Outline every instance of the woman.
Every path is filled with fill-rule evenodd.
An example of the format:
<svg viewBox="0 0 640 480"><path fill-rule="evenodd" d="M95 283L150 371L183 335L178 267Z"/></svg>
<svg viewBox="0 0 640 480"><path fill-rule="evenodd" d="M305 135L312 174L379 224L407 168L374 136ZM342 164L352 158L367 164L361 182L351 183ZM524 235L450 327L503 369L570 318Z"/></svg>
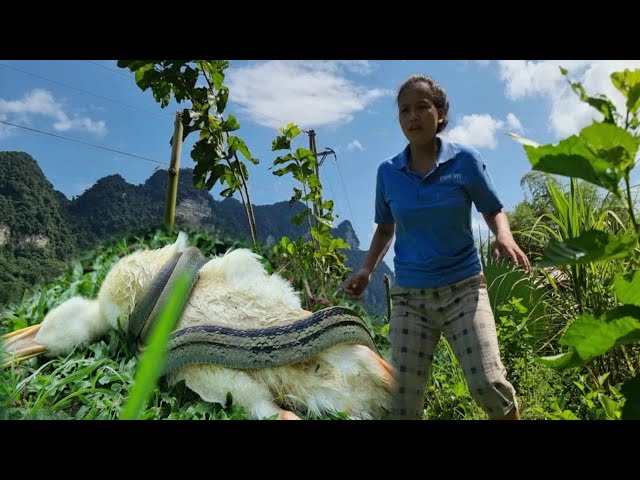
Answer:
<svg viewBox="0 0 640 480"><path fill-rule="evenodd" d="M398 389L391 419L421 419L424 406L424 390L430 374L433 355L441 335L445 335L455 352L475 401L493 419L520 419L514 387L507 381L499 350L494 319L471 226L471 202L481 212L495 236L496 254L504 253L525 270L530 271L529 260L513 239L505 213L480 154L470 147L449 142L437 136L447 125L449 105L445 92L431 77L416 74L405 81L398 91L399 124L409 143L403 151L382 163L377 172L375 219L377 226L367 257L361 269L345 281L346 296L358 299L368 284L372 273L386 253L395 233L396 237L394 262L396 283L391 291L394 302L389 337L392 347L392 359L398 373Z"/></svg>

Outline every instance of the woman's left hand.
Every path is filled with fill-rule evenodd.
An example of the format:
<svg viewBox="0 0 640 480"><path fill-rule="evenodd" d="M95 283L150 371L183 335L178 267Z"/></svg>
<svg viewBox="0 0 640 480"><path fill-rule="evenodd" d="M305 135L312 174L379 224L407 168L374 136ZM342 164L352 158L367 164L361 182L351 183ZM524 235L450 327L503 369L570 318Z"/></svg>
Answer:
<svg viewBox="0 0 640 480"><path fill-rule="evenodd" d="M524 268L527 272L531 272L531 266L528 258L524 252L520 248L515 241L511 233L506 234L497 235L495 242L494 254L496 258L499 258L501 254L506 254L515 264Z"/></svg>

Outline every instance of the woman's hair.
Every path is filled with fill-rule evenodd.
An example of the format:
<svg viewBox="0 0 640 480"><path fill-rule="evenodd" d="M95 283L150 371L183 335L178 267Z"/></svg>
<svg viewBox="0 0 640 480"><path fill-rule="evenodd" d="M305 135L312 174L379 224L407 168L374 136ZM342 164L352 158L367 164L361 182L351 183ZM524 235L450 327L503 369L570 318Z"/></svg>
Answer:
<svg viewBox="0 0 640 480"><path fill-rule="evenodd" d="M449 104L446 93L442 87L432 78L426 75L421 74L411 76L403 83L399 89L397 97L397 103L399 104L400 97L404 90L411 86L415 85L419 83L423 83L430 87L431 95L432 96L431 100L436 108L443 110L442 122L438 124L437 131L436 133L439 133L446 128L448 121Z"/></svg>

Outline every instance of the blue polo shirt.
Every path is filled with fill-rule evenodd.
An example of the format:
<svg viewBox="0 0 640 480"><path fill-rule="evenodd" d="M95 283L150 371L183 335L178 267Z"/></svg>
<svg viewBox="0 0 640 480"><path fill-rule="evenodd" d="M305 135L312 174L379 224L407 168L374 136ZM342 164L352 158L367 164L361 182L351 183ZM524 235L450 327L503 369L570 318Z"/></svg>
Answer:
<svg viewBox="0 0 640 480"><path fill-rule="evenodd" d="M375 214L375 224L396 224L395 256L394 260L396 283L400 286L410 288L432 288L451 284L465 279L481 271L481 265L471 226L471 207L472 201L480 213L491 213L501 209L503 205L499 199L481 155L474 148L440 139L441 145L434 169L422 177L409 169L409 145L398 155L384 161L378 168L377 175Z"/></svg>

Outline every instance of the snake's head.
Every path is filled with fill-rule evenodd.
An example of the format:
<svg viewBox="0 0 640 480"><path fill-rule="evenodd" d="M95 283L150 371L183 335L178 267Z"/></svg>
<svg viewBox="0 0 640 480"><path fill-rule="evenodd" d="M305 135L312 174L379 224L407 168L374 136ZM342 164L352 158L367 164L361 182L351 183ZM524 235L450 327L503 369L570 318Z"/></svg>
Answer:
<svg viewBox="0 0 640 480"><path fill-rule="evenodd" d="M153 250L139 250L128 255L119 260L110 270L101 286L98 298L102 314L106 317L112 328L119 328L128 329L130 316L135 306L149 289L163 267L176 253L183 252L188 248L188 237L184 232L180 232L175 243Z"/></svg>

